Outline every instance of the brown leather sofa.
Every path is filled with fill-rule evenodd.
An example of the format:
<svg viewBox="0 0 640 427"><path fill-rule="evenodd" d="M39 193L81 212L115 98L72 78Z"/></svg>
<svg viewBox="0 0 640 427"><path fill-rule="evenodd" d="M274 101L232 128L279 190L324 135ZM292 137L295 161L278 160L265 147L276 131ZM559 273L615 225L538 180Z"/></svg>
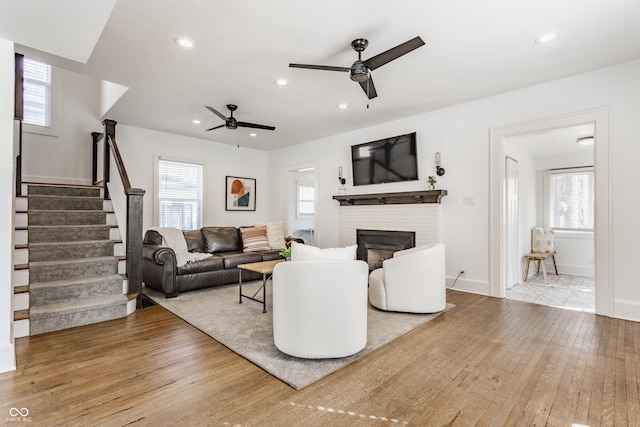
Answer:
<svg viewBox="0 0 640 427"><path fill-rule="evenodd" d="M170 248L162 245L162 237L157 231L149 230L145 233L143 244L143 280L146 287L161 291L168 297L174 297L183 292L215 286L238 283L240 270L236 267L240 264L272 260L281 258L278 250L251 252L243 252L243 244L239 228L231 227L209 226L199 230L183 231L189 252L211 253L212 257L188 263L178 268L174 251ZM261 278L260 274L242 270L242 280L253 280Z"/></svg>

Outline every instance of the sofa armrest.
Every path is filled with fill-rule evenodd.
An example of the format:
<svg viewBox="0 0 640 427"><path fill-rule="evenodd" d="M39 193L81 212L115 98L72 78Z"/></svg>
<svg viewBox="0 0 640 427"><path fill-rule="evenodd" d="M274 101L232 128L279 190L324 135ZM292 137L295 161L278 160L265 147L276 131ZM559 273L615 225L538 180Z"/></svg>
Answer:
<svg viewBox="0 0 640 427"><path fill-rule="evenodd" d="M157 245L143 244L143 280L148 287L162 291L168 297L175 297L178 293L176 280L177 264L175 253L171 248Z"/></svg>

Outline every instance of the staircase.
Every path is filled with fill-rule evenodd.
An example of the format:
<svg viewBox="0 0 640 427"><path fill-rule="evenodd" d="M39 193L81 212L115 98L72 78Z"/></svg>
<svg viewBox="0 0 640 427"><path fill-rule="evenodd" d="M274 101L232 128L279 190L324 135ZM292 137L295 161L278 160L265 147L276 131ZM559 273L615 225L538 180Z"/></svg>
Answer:
<svg viewBox="0 0 640 427"><path fill-rule="evenodd" d="M124 252L121 244L112 239L112 234L117 234L117 229L107 223L107 214L99 187L82 186L42 185L27 185L27 244L16 244L16 250L26 250L28 254L28 264L16 267L14 283L14 306L27 303L24 293L28 294L28 308L15 313L16 324L23 322L14 329L15 336L27 335L24 321L28 321L28 336L124 317L128 314L128 299L124 292L125 283L123 257L116 256L116 252ZM27 272L28 285L20 284L20 280L25 281L25 268ZM16 230L16 243L26 236L20 237Z"/></svg>

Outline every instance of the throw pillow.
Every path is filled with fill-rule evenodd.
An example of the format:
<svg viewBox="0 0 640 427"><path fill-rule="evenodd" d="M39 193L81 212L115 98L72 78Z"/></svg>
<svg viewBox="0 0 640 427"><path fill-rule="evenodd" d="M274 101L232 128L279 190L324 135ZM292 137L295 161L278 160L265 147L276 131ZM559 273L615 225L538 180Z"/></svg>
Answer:
<svg viewBox="0 0 640 427"><path fill-rule="evenodd" d="M271 250L266 235L266 227L251 227L249 228L240 228L243 244L243 252L250 252L266 250Z"/></svg>
<svg viewBox="0 0 640 427"><path fill-rule="evenodd" d="M274 250L281 250L286 248L286 243L284 237L284 229L282 221L279 221L262 224L256 224L255 227L266 227L267 233L267 239L271 249Z"/></svg>
<svg viewBox="0 0 640 427"><path fill-rule="evenodd" d="M532 252L551 252L555 250L555 245L554 230L547 228L533 227L532 232Z"/></svg>
<svg viewBox="0 0 640 427"><path fill-rule="evenodd" d="M306 261L341 260L350 261L355 260L356 256L357 245L354 245L342 248L331 248L321 249L317 247L298 243L293 240L291 248L291 261Z"/></svg>

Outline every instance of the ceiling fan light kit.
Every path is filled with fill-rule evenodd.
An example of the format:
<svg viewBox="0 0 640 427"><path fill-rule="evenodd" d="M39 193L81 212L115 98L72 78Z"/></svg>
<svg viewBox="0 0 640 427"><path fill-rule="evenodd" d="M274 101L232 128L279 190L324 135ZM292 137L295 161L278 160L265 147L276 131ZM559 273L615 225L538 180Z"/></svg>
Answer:
<svg viewBox="0 0 640 427"><path fill-rule="evenodd" d="M377 92L370 72L426 44L419 36L412 39L366 60L362 60L361 55L368 45L368 40L363 38L356 39L351 42L351 46L358 54L358 59L349 67L342 67L318 65L301 64L289 63L290 68L299 68L329 71L349 72L351 80L359 83L369 100L377 97Z"/></svg>

